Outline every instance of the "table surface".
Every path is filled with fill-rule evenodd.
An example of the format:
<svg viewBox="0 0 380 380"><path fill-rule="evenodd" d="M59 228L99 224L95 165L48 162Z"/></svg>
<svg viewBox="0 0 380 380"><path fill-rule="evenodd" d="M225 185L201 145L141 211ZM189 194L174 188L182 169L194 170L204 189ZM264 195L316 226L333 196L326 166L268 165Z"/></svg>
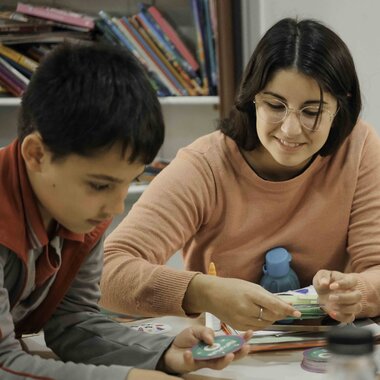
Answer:
<svg viewBox="0 0 380 380"><path fill-rule="evenodd" d="M303 355L303 349L298 350L284 350L254 353L241 360L234 362L226 368L220 371L205 369L199 370L183 376L187 380L220 380L224 379L231 380L246 380L254 378L256 380L272 380L276 379L287 380L302 379L307 378L308 380L321 379L325 379L325 374L316 373L305 371L300 365ZM151 322L153 321L168 324L171 328L169 335L176 335L185 328L193 325L202 323L202 319L195 319L167 316L146 320ZM49 350L44 345L43 334L24 338L24 342L32 352L45 356L50 356ZM376 354L376 358L380 360L380 348L378 347ZM145 320L140 320L131 323L136 324L144 323ZM379 375L376 379L380 379Z"/></svg>

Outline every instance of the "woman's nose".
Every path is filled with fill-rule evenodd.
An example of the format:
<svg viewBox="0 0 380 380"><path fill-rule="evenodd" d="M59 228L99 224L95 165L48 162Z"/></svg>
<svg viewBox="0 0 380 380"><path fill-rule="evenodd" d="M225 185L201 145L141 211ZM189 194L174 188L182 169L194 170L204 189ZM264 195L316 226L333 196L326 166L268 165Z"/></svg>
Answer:
<svg viewBox="0 0 380 380"><path fill-rule="evenodd" d="M299 119L299 115L295 112L289 112L289 113L285 119L282 123L281 127L281 131L287 136L296 136L302 133L302 126Z"/></svg>

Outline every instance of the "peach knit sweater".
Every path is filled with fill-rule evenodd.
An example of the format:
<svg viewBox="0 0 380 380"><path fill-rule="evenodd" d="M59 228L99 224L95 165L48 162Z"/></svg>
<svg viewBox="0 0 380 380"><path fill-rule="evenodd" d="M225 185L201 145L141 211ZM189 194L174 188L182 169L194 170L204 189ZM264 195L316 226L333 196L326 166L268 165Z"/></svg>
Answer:
<svg viewBox="0 0 380 380"><path fill-rule="evenodd" d="M318 269L343 270L348 267L359 276L358 288L362 291L363 316L380 315L380 140L373 128L360 120L349 137L334 156L324 157L318 156L305 172L290 180L279 182L263 181L247 164L235 143L218 131L203 137L181 150L171 164L153 181L124 220L108 238L105 247L105 264L102 282L102 305L119 311L141 315L171 314L185 315L181 306L188 284L197 271L206 273L210 260L216 264L219 276L239 278L259 283L266 251L277 246L285 247L292 255L292 267L298 275L302 286L310 285ZM164 265L169 258L182 247L187 271L178 271Z"/></svg>

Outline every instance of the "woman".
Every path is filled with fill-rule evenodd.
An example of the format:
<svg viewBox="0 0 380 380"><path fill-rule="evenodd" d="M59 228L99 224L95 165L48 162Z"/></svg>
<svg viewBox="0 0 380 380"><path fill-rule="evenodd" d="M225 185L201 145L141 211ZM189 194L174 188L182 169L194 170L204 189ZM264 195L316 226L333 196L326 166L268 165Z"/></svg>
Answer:
<svg viewBox="0 0 380 380"><path fill-rule="evenodd" d="M203 137L181 150L171 164L158 176L125 219L107 240L105 270L102 281L103 306L120 311L141 314L165 314L188 315L209 311L238 329L260 329L293 312L258 285L266 252L272 248L282 246L292 254L292 265L303 287L313 283L327 312L338 321L350 322L357 317L369 317L380 313L380 142L374 130L358 118L361 108L360 89L352 57L345 43L330 29L315 20L283 19L270 28L258 44L248 64L230 117L220 123L219 131ZM162 265L179 249L183 249L186 271L178 271ZM210 261L216 264L218 277L205 275Z"/></svg>

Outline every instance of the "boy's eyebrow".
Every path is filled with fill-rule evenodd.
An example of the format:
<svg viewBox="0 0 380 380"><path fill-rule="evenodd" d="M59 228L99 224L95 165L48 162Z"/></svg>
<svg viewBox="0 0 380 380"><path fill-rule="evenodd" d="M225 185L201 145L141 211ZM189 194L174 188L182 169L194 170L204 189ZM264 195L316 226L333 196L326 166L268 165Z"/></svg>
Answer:
<svg viewBox="0 0 380 380"><path fill-rule="evenodd" d="M286 103L287 103L287 99L280 95L270 91L264 91L263 94L268 95L270 95L276 97L280 99ZM311 104L315 104L315 103L319 104L320 102L319 98L318 100L309 100L303 103L304 105ZM323 101L322 104L327 104L327 102Z"/></svg>
<svg viewBox="0 0 380 380"><path fill-rule="evenodd" d="M111 176L103 174L88 174L88 177L95 179L107 181L115 183L123 183L124 181L118 178ZM145 170L145 166L144 169L134 178L136 178L143 174Z"/></svg>
<svg viewBox="0 0 380 380"><path fill-rule="evenodd" d="M102 174L89 174L88 177L95 179L103 180L116 183L121 183L124 181L122 180L108 175Z"/></svg>

